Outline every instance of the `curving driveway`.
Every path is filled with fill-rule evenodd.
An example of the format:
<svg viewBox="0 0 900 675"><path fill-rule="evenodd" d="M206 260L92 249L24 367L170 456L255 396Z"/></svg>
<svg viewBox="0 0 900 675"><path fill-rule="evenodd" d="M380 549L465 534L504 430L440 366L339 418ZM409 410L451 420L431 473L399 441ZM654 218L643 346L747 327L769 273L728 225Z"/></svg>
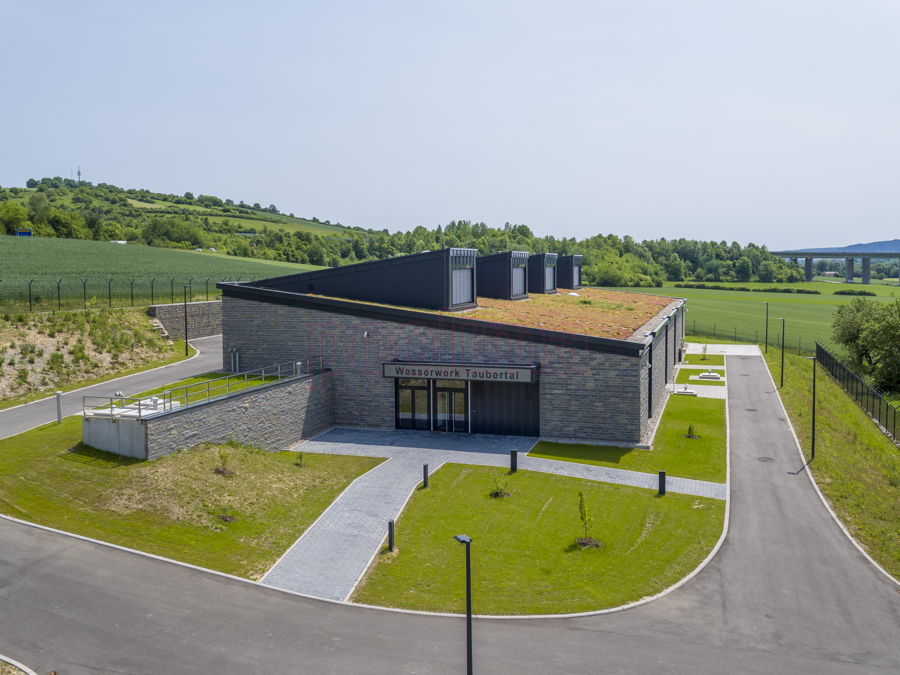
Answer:
<svg viewBox="0 0 900 675"><path fill-rule="evenodd" d="M654 602L618 613L571 619L481 620L475 623L475 664L480 673L896 673L900 667L900 587L872 566L845 537L820 502L802 466L791 432L761 356L728 356L731 433L731 523L728 537L713 562L685 586ZM0 519L0 651L41 671L56 669L62 674L93 673L459 673L465 667L464 620L367 609L319 601L117 550ZM473 543L473 563L477 571L478 547L490 542Z"/></svg>
<svg viewBox="0 0 900 675"><path fill-rule="evenodd" d="M222 335L193 339L189 343L199 352L194 357L165 366L102 382L98 384L64 393L62 407L63 417L82 412L82 400L84 396L112 396L117 391L123 391L127 396L168 384L179 379L198 375L222 368ZM5 438L55 420L57 415L55 396L34 401L34 402L0 411L0 438Z"/></svg>

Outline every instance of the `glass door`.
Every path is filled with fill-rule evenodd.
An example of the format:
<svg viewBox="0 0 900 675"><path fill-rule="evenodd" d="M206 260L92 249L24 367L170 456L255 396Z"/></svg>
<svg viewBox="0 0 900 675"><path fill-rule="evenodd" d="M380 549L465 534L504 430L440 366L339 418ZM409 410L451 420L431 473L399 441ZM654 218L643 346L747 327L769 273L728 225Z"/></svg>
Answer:
<svg viewBox="0 0 900 675"><path fill-rule="evenodd" d="M396 393L396 428L415 429L429 429L428 393L428 381L424 379L398 379Z"/></svg>
<svg viewBox="0 0 900 675"><path fill-rule="evenodd" d="M468 431L468 410L466 385L465 381L451 380L436 380L434 391L434 429L439 431L464 433Z"/></svg>

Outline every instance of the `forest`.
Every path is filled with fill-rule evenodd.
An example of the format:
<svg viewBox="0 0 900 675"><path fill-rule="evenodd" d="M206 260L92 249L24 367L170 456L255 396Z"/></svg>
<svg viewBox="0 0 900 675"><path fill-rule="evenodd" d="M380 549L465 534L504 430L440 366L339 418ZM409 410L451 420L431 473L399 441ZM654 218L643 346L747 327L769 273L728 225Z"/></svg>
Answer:
<svg viewBox="0 0 900 675"><path fill-rule="evenodd" d="M636 240L629 235L600 234L583 239L535 235L527 225L506 223L501 227L491 227L483 223L460 219L432 229L419 226L410 231L371 230L281 213L273 203L265 206L189 192L179 195L157 193L142 189L127 189L104 183L94 184L56 177L28 180L25 187L0 187L0 231L10 235L29 230L34 236L119 241L165 248L214 249L240 257L328 266L334 266L447 247L476 248L483 254L506 250L584 255L583 279L591 285L630 287L658 287L666 282L695 281L702 282L757 281L770 283L803 281L803 273L799 266L775 257L762 245L680 239Z"/></svg>

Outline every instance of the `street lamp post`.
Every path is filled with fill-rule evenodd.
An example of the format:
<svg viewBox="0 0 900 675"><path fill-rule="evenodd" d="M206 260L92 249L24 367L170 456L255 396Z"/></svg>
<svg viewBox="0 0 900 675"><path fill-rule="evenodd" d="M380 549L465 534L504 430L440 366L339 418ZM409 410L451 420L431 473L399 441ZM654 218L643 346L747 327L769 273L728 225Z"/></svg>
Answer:
<svg viewBox="0 0 900 675"><path fill-rule="evenodd" d="M781 329L781 366L780 383L780 387L783 388L784 384L784 368L785 346L785 320L783 317L778 319L782 322Z"/></svg>
<svg viewBox="0 0 900 675"><path fill-rule="evenodd" d="M811 454L810 461L814 460L815 456L816 442L816 390L817 358L813 356L811 357L804 357L813 361L812 394L812 402L811 406L812 410L811 421Z"/></svg>
<svg viewBox="0 0 900 675"><path fill-rule="evenodd" d="M765 323L765 352L767 355L768 351L769 337L768 338L769 320L769 303L765 302L766 311L765 316L766 316Z"/></svg>
<svg viewBox="0 0 900 675"><path fill-rule="evenodd" d="M473 657L472 634L472 606L471 583L471 563L470 548L472 540L470 536L463 534L455 536L456 541L464 544L466 548L466 605L467 623L466 627L467 631L467 675L473 675Z"/></svg>

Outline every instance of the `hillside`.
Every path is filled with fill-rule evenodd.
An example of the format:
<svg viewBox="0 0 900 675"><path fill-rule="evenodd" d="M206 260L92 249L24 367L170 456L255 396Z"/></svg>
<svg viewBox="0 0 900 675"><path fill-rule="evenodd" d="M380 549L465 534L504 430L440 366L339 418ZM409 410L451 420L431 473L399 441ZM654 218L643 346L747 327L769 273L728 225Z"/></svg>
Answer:
<svg viewBox="0 0 900 675"><path fill-rule="evenodd" d="M461 219L430 230L420 226L410 231L366 230L282 213L273 205L248 204L208 195L168 195L140 189L126 189L103 183L97 185L60 178L29 179L24 187L0 188L0 232L11 234L24 228L38 237L103 241L120 240L156 248L213 250L235 257L325 266L335 266L448 247L475 248L483 255L505 250L583 254L583 280L592 285L649 287L669 281L759 281L767 283L801 281L803 271L795 264L776 258L760 245L678 239L637 242L631 236L597 235L584 239L537 236L525 225L505 224L501 229Z"/></svg>

